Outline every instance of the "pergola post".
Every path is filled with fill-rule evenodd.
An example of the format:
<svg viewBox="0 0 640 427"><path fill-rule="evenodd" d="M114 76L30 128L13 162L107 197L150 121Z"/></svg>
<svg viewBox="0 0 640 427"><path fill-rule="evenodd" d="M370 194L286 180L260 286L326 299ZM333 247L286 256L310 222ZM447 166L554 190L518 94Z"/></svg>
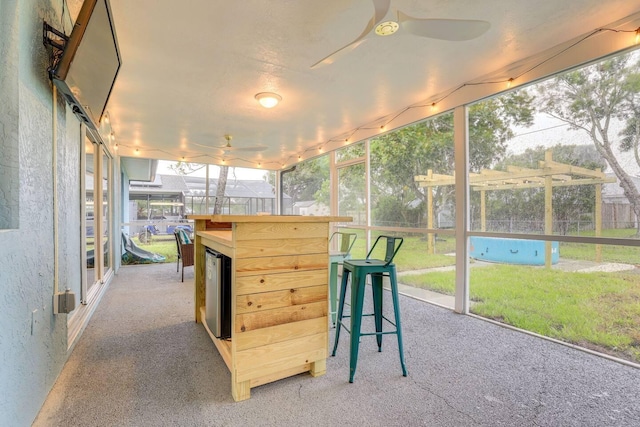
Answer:
<svg viewBox="0 0 640 427"><path fill-rule="evenodd" d="M484 232L486 231L486 191L481 189L480 194L480 201L481 227L481 231Z"/></svg>
<svg viewBox="0 0 640 427"><path fill-rule="evenodd" d="M553 221L552 198L552 191L553 179L552 175L545 175L545 228L544 233L550 236L553 232ZM552 264L552 241L545 241L545 268L551 268ZM551 164L552 160L552 152L549 150L545 152L545 168Z"/></svg>
<svg viewBox="0 0 640 427"><path fill-rule="evenodd" d="M434 223L433 200L433 187L427 187L427 229L434 229ZM427 254L435 254L435 244L434 233L429 232L427 236ZM428 170L428 176L432 176L432 170Z"/></svg>
<svg viewBox="0 0 640 427"><path fill-rule="evenodd" d="M595 187L595 226L595 237L601 237L602 229L602 184L596 184ZM602 262L602 245L596 243L595 247L596 253L596 262ZM599 167L596 171L600 172Z"/></svg>

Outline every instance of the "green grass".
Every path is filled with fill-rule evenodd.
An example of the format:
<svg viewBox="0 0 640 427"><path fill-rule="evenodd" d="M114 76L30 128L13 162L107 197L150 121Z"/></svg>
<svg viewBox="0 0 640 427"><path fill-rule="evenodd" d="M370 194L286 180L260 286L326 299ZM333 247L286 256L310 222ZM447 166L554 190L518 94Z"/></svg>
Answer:
<svg viewBox="0 0 640 427"><path fill-rule="evenodd" d="M165 262L176 262L177 258L177 250L175 238L173 234L169 235L161 235L153 236L150 243L141 243L137 237L132 237L133 242L142 249L165 256Z"/></svg>
<svg viewBox="0 0 640 427"><path fill-rule="evenodd" d="M470 279L470 298L473 302L470 312L543 335L603 352L640 363L640 275L627 273L574 273L536 267L499 265L472 269ZM402 282L414 286L453 295L454 289L455 272L433 272L424 274L404 276Z"/></svg>
<svg viewBox="0 0 640 427"><path fill-rule="evenodd" d="M635 265L640 264L640 247L635 247L608 245L601 245L602 256L600 261L605 262L627 263ZM560 243L560 257L564 259L596 261L596 252L595 245L591 244L571 243Z"/></svg>
<svg viewBox="0 0 640 427"><path fill-rule="evenodd" d="M452 253L455 248L455 240L453 236L439 236L435 243L435 254L429 255L427 248L427 241L426 236L404 235L397 233L388 233L391 235L398 235L404 238L403 246L400 249L394 261L399 271L412 270L445 266L451 265L455 265L455 257L446 254ZM343 229L347 232L354 232L358 235L351 253L353 259L365 258L367 251L365 244L364 230ZM381 251L376 250L372 257L384 257L384 248L380 245ZM372 233L372 245L375 240L378 234Z"/></svg>
<svg viewBox="0 0 640 427"><path fill-rule="evenodd" d="M602 251L601 262L612 262L632 264L635 265L640 264L640 247L634 247L610 245L601 245ZM560 243L560 257L565 259L595 261L596 259L596 252L595 245L591 244L569 243ZM627 238L631 239L636 238L636 229L607 229L602 231L601 237L618 238ZM584 237L595 237L595 231L580 232L578 235Z"/></svg>

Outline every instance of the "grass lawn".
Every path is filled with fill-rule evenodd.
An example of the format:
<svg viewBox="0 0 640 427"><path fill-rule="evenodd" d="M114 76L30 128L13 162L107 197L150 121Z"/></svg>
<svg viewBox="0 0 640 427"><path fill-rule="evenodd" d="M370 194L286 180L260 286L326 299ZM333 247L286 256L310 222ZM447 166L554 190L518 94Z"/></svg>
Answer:
<svg viewBox="0 0 640 427"><path fill-rule="evenodd" d="M602 251L602 262L609 262L625 263L635 265L640 264L640 247L633 247L609 245L601 245ZM596 256L595 245L591 244L567 243L560 243L560 256L565 259L596 261ZM602 231L602 237L619 238L635 238L636 229L607 229ZM596 234L592 231L582 232L578 236L588 237L592 237Z"/></svg>
<svg viewBox="0 0 640 427"><path fill-rule="evenodd" d="M473 302L470 312L543 335L640 363L640 275L627 273L573 273L536 267L505 265L497 265L472 269L470 276L470 298ZM402 282L414 286L452 295L454 291L454 272L432 272L424 274L404 276Z"/></svg>
<svg viewBox="0 0 640 427"><path fill-rule="evenodd" d="M137 236L132 237L133 242L142 249L161 255L165 256L167 263L177 261L177 250L175 237L172 233L171 235L159 235L153 236L150 243L141 243Z"/></svg>

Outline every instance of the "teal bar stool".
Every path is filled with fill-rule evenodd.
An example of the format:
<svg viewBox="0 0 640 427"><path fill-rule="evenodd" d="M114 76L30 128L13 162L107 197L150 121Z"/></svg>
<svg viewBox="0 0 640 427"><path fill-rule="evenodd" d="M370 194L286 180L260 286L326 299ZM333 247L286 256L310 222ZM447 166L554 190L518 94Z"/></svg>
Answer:
<svg viewBox="0 0 640 427"><path fill-rule="evenodd" d="M357 238L356 233L338 232L334 232L330 237L329 244L331 248L331 243L336 237L337 241L338 251L330 251L330 275L329 290L331 321L334 327L336 323L336 316L337 312L336 308L338 301L337 287L338 267L343 264L344 260L349 259L351 250Z"/></svg>
<svg viewBox="0 0 640 427"><path fill-rule="evenodd" d="M356 369L360 340L360 336L375 335L379 352L382 351L382 335L393 334L397 336L400 360L403 376L407 376L406 368L404 359L396 269L393 259L402 245L403 241L402 237L395 237L382 235L377 238L366 259L344 261L334 345L332 356L335 356L339 340L341 328L345 328L350 334L350 373L349 382L352 384ZM376 332L366 333L361 333L363 303L366 284L368 276L371 276L374 312L363 316L374 316ZM395 317L393 321L383 315L383 276L389 276ZM344 316L344 306L347 285L350 273L353 276L351 280L351 312L349 316ZM379 241L386 241L386 250L384 260L370 258ZM383 331L383 320L392 325L395 330ZM348 328L343 322L344 317L350 317L350 327Z"/></svg>

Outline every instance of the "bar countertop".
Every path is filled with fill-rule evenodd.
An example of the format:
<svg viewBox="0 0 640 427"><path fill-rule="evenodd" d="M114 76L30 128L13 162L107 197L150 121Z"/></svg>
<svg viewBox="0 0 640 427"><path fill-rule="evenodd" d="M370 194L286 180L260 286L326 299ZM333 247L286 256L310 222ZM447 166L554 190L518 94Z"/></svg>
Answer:
<svg viewBox="0 0 640 427"><path fill-rule="evenodd" d="M208 220L212 222L228 223L239 222L267 223L274 222L290 223L313 222L350 222L354 219L349 216L314 216L292 215L187 215L187 219L194 220Z"/></svg>

